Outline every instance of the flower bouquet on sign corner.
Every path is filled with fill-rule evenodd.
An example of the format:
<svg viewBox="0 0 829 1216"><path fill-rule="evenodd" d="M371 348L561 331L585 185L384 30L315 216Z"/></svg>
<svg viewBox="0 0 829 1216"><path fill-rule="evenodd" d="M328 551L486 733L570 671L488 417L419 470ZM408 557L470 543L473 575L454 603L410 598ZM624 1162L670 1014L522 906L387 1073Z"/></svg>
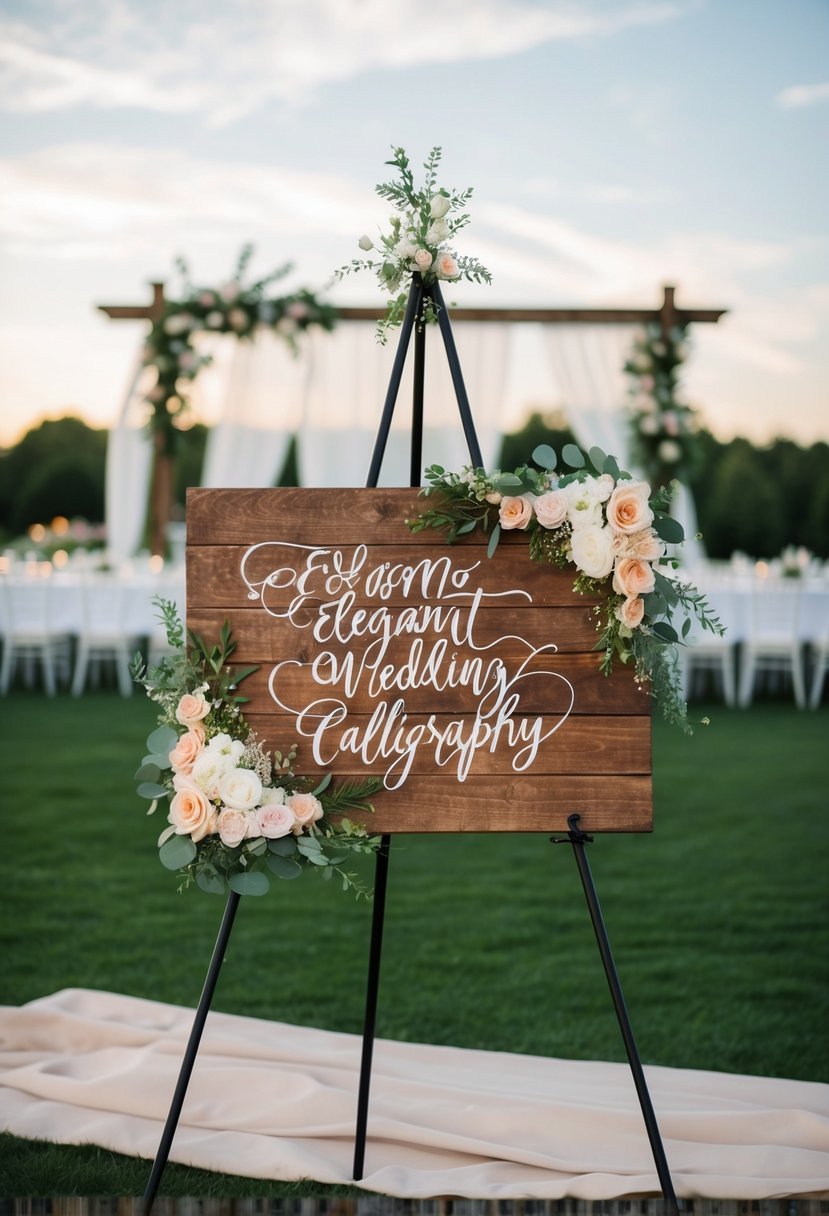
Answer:
<svg viewBox="0 0 829 1216"><path fill-rule="evenodd" d="M146 753L135 775L138 795L150 803L148 814L167 803L167 822L158 839L161 864L182 876L181 891L192 883L209 893L266 894L272 878L293 879L310 869L327 879L338 877L344 889L369 898L371 893L355 873L343 867L350 857L375 851L381 839L345 816L347 811L371 812L370 797L382 787L382 781L374 778L333 783L329 773L315 783L294 772L295 750L268 752L245 721L241 707L248 700L238 694L238 685L256 669L229 666L236 645L226 622L216 645L209 646L191 630L187 639L173 603L156 600L173 652L148 670L139 654L133 661L132 675L159 707L158 727L147 738Z"/></svg>

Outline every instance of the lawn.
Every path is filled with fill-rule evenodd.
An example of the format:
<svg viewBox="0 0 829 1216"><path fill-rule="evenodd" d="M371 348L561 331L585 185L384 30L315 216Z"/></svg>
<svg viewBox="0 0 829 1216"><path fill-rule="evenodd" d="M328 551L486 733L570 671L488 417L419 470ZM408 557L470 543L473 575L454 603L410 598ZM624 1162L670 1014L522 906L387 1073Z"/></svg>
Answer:
<svg viewBox="0 0 829 1216"><path fill-rule="evenodd" d="M655 723L655 831L648 836L599 836L588 852L642 1057L646 1063L829 1081L829 918L827 914L829 835L825 781L829 710L803 714L786 704L765 701L744 712L707 707L713 723L690 738ZM177 895L175 877L158 866L154 845L159 828L134 796L132 776L154 717L148 702L101 693L75 701L17 694L2 703L5 847L2 860L2 1002L16 1005L68 986L99 988L192 1006L196 1004L224 903L197 890ZM577 1058L625 1059L571 851L537 835L395 838L392 849L378 1031L382 1037ZM370 908L309 875L260 899L243 899L214 1004L221 1010L346 1031L361 1030ZM131 1194L142 1189L147 1166L96 1150L57 1149L8 1138L0 1141L0 1194ZM194 1174L170 1167L161 1186L166 1193L287 1194L292 1188Z"/></svg>

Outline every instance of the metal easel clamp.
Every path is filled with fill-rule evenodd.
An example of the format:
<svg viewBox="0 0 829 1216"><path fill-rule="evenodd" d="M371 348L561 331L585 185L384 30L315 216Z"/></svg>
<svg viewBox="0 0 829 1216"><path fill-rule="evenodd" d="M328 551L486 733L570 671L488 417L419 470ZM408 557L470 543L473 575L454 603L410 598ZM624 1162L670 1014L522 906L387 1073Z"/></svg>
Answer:
<svg viewBox="0 0 829 1216"><path fill-rule="evenodd" d="M593 836L584 832L578 825L581 816L577 813L569 815L567 821L569 830L567 837L550 837L551 843L558 844L584 844L593 842Z"/></svg>

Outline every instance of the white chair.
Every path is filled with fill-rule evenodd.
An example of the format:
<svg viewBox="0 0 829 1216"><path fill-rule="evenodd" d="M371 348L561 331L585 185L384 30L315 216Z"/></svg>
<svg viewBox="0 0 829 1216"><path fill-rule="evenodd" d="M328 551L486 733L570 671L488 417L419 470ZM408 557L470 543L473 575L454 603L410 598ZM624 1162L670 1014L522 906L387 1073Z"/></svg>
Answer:
<svg viewBox="0 0 829 1216"><path fill-rule="evenodd" d="M697 682L694 677L710 671L717 677L725 704L730 707L737 704L735 662L735 644L727 637L723 637L705 632L689 638L685 647L680 649L681 674L683 699L688 701L694 693Z"/></svg>
<svg viewBox="0 0 829 1216"><path fill-rule="evenodd" d="M22 663L24 679L31 687L34 683L34 674L37 667L41 670L44 688L48 696L55 696L59 679L68 675L69 668L70 642L69 635L55 626L52 619L52 584L50 576L34 576L29 577L0 579L3 613L3 657L0 666L0 694L6 695L10 688L18 663Z"/></svg>
<svg viewBox="0 0 829 1216"><path fill-rule="evenodd" d="M105 661L114 664L119 691L125 698L133 693L133 681L129 669L131 657L137 648L139 639L128 632L125 623L126 596L129 590L128 586L116 576L97 578L91 575L83 581L81 589L81 630L78 637L74 671L71 689L72 696L79 696L83 692L90 674L97 676L98 667Z"/></svg>
<svg viewBox="0 0 829 1216"><path fill-rule="evenodd" d="M799 627L801 592L800 580L766 578L757 580L752 593L746 633L744 640L738 699L740 707L747 707L753 699L757 675L771 673L790 675L797 707L806 708L806 696L802 657L802 645Z"/></svg>

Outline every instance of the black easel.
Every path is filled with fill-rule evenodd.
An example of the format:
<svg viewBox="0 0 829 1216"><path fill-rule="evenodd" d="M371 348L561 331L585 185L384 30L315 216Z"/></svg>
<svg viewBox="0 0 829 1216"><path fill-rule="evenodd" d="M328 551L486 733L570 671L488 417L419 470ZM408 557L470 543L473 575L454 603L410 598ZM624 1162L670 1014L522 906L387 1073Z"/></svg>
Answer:
<svg viewBox="0 0 829 1216"><path fill-rule="evenodd" d="M410 486L420 486L423 415L425 332L420 318L427 299L431 299L436 310L472 466L484 466L449 321L438 282L425 286L418 275L414 275L368 478L366 486L376 486L401 381L407 350L414 330L414 366L411 443ZM568 836L553 842L572 845L638 1097L667 1211L680 1212L656 1119L585 850L592 838L578 827L579 814L568 817ZM376 860L373 914L371 933L353 1167L353 1180L360 1181L364 1173L370 1082L379 989L379 979L391 836L383 835Z"/></svg>
<svg viewBox="0 0 829 1216"><path fill-rule="evenodd" d="M414 274L366 484L367 488L377 485L411 338L414 332L414 363L410 465L410 486L419 487L421 474L425 360L424 308L431 300L443 340L471 462L474 467L484 466L450 325L439 283L424 285L420 275ZM622 1034L668 1212L679 1211L664 1151L584 847L592 839L578 827L579 815L569 816L567 838L553 841L572 845ZM356 1182L363 1178L372 1059L375 1036L383 932L391 836L383 834L377 854L355 1141L353 1177ZM170 1151L240 899L238 893L230 892L179 1074L178 1080L143 1200L144 1216L150 1213Z"/></svg>

